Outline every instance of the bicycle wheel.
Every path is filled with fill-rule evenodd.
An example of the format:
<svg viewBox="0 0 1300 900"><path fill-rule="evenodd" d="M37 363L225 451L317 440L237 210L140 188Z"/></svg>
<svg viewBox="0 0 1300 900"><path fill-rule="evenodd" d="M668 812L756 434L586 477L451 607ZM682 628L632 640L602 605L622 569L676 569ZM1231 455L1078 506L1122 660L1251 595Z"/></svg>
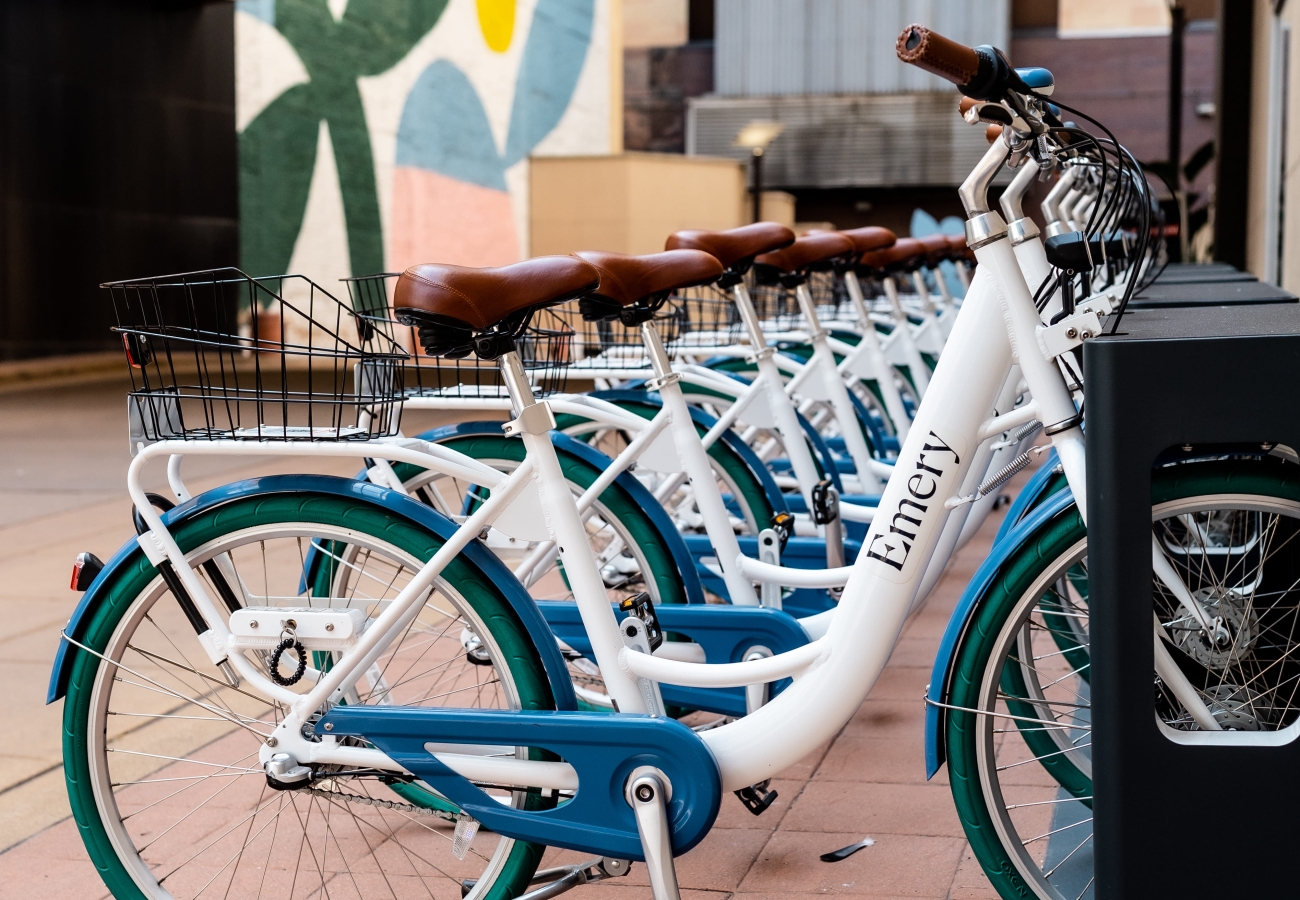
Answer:
<svg viewBox="0 0 1300 900"><path fill-rule="evenodd" d="M461 860L451 853L455 809L419 783L402 784L374 774L337 772L297 790L272 791L258 763L259 748L283 710L246 686L229 688L195 641L194 632L157 572L142 556L116 571L82 641L102 657L80 651L73 667L64 710L64 757L71 805L89 854L117 899L272 896L292 898L343 893L364 898L459 895L462 879L476 878L473 897L512 898L526 887L544 848L480 831ZM354 606L374 618L442 544L439 538L382 508L328 493L298 492L257 495L198 512L174 528L173 535L193 565L216 559L246 606ZM449 565L408 628L380 657L347 697L349 703L536 709L556 708L543 665L526 629L492 579L462 556ZM336 547L350 547L350 557L331 557L311 591L302 586L305 558ZM502 802L537 810L557 801L523 791L498 793ZM248 658L265 665L263 653Z"/></svg>
<svg viewBox="0 0 1300 900"><path fill-rule="evenodd" d="M688 603L685 586L672 553L659 530L643 509L619 485L611 485L597 499L584 525L612 603L647 591L655 604ZM459 479L401 463L393 469L413 496L449 515L460 516L489 493ZM526 456L523 442L500 435L484 434L450 438L439 443L506 473L514 470ZM532 567L521 580L535 598L549 600L574 600L558 556L552 552L543 562ZM612 709L600 671L593 659L570 655L567 667L584 708ZM595 466L562 452L560 466L576 498L602 474ZM498 540L489 537L489 548L515 571L538 549L537 543L507 538Z"/></svg>
<svg viewBox="0 0 1300 900"><path fill-rule="evenodd" d="M1087 536L1076 511L1070 508L1050 522L1009 560L972 621L957 652L946 727L948 762L954 799L968 838L988 877L1003 897L1079 898L1092 896L1090 716L1088 673ZM1280 730L1300 719L1296 686L1300 671L1300 468L1273 459L1178 464L1153 474L1153 532L1189 589L1225 626L1217 642L1206 637L1159 582L1153 583L1154 608L1168 646L1184 671L1201 673L1192 685L1224 730ZM1189 714L1153 673L1154 712L1162 728L1184 732L1197 730Z"/></svg>

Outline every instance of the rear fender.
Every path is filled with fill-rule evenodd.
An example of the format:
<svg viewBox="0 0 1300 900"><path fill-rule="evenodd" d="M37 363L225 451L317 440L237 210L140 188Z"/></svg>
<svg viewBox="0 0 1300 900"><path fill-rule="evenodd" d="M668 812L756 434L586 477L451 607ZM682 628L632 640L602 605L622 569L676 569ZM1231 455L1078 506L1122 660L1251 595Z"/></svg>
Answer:
<svg viewBox="0 0 1300 900"><path fill-rule="evenodd" d="M613 482L627 492L635 503L646 513L670 552L683 581L688 603L704 603L705 599L702 585L687 547L669 515L649 491L630 472L624 471ZM572 456L602 471L608 468L612 462L610 457L588 444L557 431L550 431L550 437L558 453ZM484 434L501 435L501 423L489 421L461 423L430 430L418 435L419 439L432 443L441 443L457 437Z"/></svg>
<svg viewBox="0 0 1300 900"><path fill-rule="evenodd" d="M319 475L283 475L244 480L207 491L161 515L164 525L179 525L202 512L250 497L294 493L313 493L346 498L382 508L389 515L425 529L448 541L459 526L432 508L388 488L357 480ZM576 697L563 658L548 625L526 590L503 563L476 539L461 552L499 587L534 642L543 663L559 710L577 709ZM115 574L144 553L133 538L113 556L84 593L63 632L70 638L81 643L86 628L105 599ZM56 653L46 703L53 703L65 695L78 648L62 640Z"/></svg>
<svg viewBox="0 0 1300 900"><path fill-rule="evenodd" d="M728 430L722 434L720 439L739 456L761 484L775 513L786 512L785 498L770 472L754 451L734 431ZM642 390L607 390L592 392L590 396L617 404L638 404L659 408L663 407L659 395ZM706 432L717 423L717 419L701 409L691 406L692 421Z"/></svg>
<svg viewBox="0 0 1300 900"><path fill-rule="evenodd" d="M1026 483L1008 509L994 540L995 544L1001 541L1043 497L1055 475L1060 461L1053 447L1045 454L1039 467Z"/></svg>

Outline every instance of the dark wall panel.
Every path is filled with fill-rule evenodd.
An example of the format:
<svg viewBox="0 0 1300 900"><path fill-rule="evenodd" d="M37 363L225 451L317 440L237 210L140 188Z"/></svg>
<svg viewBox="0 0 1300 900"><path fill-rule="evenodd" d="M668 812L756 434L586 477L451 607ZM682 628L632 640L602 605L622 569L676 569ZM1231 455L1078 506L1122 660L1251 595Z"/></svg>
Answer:
<svg viewBox="0 0 1300 900"><path fill-rule="evenodd" d="M234 74L233 3L113 2L106 0L6 0L0 7L0 261L0 359L111 348L111 313L96 285L106 280L234 264L238 248Z"/></svg>

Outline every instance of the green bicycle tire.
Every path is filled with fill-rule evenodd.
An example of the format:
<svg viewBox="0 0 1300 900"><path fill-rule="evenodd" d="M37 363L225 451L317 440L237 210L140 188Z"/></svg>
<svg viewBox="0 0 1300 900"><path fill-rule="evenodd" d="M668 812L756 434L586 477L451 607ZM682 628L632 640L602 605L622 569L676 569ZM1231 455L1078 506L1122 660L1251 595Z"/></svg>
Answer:
<svg viewBox="0 0 1300 900"><path fill-rule="evenodd" d="M970 845L990 881L1003 898L1035 897L1032 888L1024 881L998 835L982 788L978 754L977 713L983 677L995 644L1007 620L1034 582L1065 554L1086 540L1086 528L1075 507L1069 507L1049 522L1008 559L973 616L955 652L954 670L946 700L948 707L945 734L950 783L956 809ZM1246 459L1183 464L1153 472L1151 501L1153 506L1171 501L1223 494L1280 497L1292 502L1300 500L1300 480L1294 467L1260 463ZM1038 760L1075 798L1091 796L1091 779L1070 763L1065 754ZM1037 754L1049 738L1021 726L1020 734ZM1015 681L1007 681L1008 664L1002 671L1002 688L1014 688Z"/></svg>
<svg viewBox="0 0 1300 900"><path fill-rule="evenodd" d="M375 536L425 562L444 544L441 539L411 523L389 515L381 508L335 496L301 492L248 497L202 511L176 527L171 533L185 554L231 532L258 526L303 523L344 527ZM66 783L73 816L87 851L100 876L116 900L147 900L117 854L100 815L91 781L88 726L95 681L102 660L89 653L79 651L72 667L63 715L63 751ZM508 601L490 579L463 557L455 558L444 571L443 579L455 585L489 629L517 686L522 709L555 710L555 702L544 667L532 639ZM100 594L103 598L86 625L81 642L96 652L103 652L124 615L159 576L142 553L114 572ZM517 840L485 900L508 900L525 891L546 847ZM556 802L530 793L525 809L545 809Z"/></svg>

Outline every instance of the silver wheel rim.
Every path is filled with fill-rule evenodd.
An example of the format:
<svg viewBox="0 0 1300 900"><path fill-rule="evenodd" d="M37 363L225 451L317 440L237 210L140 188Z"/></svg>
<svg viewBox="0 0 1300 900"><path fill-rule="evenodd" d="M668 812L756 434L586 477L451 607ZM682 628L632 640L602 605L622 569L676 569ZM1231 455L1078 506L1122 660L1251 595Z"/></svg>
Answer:
<svg viewBox="0 0 1300 900"><path fill-rule="evenodd" d="M140 846L142 834L131 834L137 817L149 814L163 804L174 805L192 788L222 776L230 785L251 780L266 784L257 759L258 740L243 740L249 745L238 759L222 764L200 759L201 754L219 749L233 737L246 734L234 726L208 740L189 741L190 750L168 751L162 738L174 736L148 733L162 720L174 721L185 715L194 720L202 717L203 707L197 707L200 716L188 716L194 705L169 696L165 713L153 713L110 708L115 698L114 684L133 676L117 667L114 678L107 678L109 666L103 662L97 669L92 694L87 753L93 790L98 811L114 849L142 893L157 900L231 895L242 865L257 861L246 855L248 847L266 842L269 830L270 849L265 855L268 864L278 838L283 843L279 825L291 808L298 814L301 840L299 860L304 863L293 879L295 886L316 883L308 894L329 895L328 883L340 878L350 892L364 896L395 897L404 892L399 885L410 886L413 877L388 874L379 866L353 870L342 840L357 848L356 836L341 839L338 833L331 834L330 818L348 816L348 821L366 844L375 841L375 847L361 852L360 858L376 862L381 850L403 851L412 872L441 870L441 876L456 879L447 867L422 856L414 860L402 840L391 835L386 840L378 841L384 822L396 831L408 827L407 820L426 817L402 810L387 810L341 798L299 797L297 792L261 791L255 813L244 820L248 826L239 856L231 861L218 853L228 872L203 859L215 871L196 880L185 871L197 869L194 863L231 835L240 837L234 828L222 835L220 827L201 836L212 839L174 867L171 860L146 860L159 841L169 839L173 844L192 823L192 816L221 798L225 788L219 788L162 833ZM305 540L337 541L364 553L379 554L390 564L413 573L421 564L408 554L369 535L348 529L311 523L296 525L291 523L243 529L227 534L192 551L187 558L196 564L223 553L237 553L255 543L289 537ZM159 577L147 587L124 614L102 655L142 673L141 660L147 658L131 643L147 621L162 635L176 630L169 621L167 630L153 622L152 614L160 600L170 608L161 611L170 618L180 615L178 607L166 600L168 592ZM464 623L475 630L492 661L496 679L487 683L499 701L496 708L520 708L518 693L502 653L487 628L464 598L441 581L430 605L452 623ZM467 857L476 863L473 875L480 879L470 896L479 897L490 888L514 848L514 840L486 834L477 838ZM218 672L207 663L187 624L183 633L193 646L188 656L181 652L180 661L194 665L192 670L180 669L196 684L211 684ZM145 754L152 750L154 759L143 764L151 778L114 781L114 771L122 773L115 757L150 760ZM315 804L316 828L325 828L324 852L303 854ZM377 798L401 803L402 798L384 790L352 789L359 781L333 780L351 793L376 794ZM256 896L284 896L273 883L271 865L265 865ZM433 833L450 845L450 823L430 817L429 822L440 822L441 831L421 821L418 826L421 837ZM109 719L123 715L143 720L145 725L127 730L109 728ZM132 791L171 791L160 800L140 800L124 793ZM124 749L123 738L148 741L149 750ZM217 706L218 688L205 694L196 692L198 699ZM175 770L198 765L208 777L192 776ZM414 878L424 883L424 892L416 890L416 896L433 896L426 876ZM259 703L271 715L275 705L255 698L244 703ZM280 804L271 815L261 816L271 808L265 793L277 794L269 800ZM517 806L527 796L517 792L508 801ZM165 640L179 652L186 646L177 641ZM494 836L497 844L487 852L483 851ZM119 801L125 801L130 811L123 815ZM195 671L210 675L207 681L193 675ZM237 700L220 704L235 710ZM158 787L169 778L167 788ZM230 801L229 794L219 802ZM475 693L482 700L482 689ZM268 817L277 824L266 824Z"/></svg>
<svg viewBox="0 0 1300 900"><path fill-rule="evenodd" d="M1039 647L1049 633L1043 628L1035 641L1027 637L1033 618L1042 619L1041 598L1059 582L1073 565L1086 562L1086 537L1058 556L1023 593L999 633L983 675L979 697L979 710L997 709L997 714L982 713L976 716L976 747L982 792L998 836L1018 872L1038 897L1054 900L1070 900L1089 895L1093 888L1093 881L1066 895L1051 880L1072 859L1084 860L1091 851L1091 813L1078 800L1065 796L1059 786L1051 799L1008 804L1007 793L1023 793L1023 785L1014 784L998 773L1018 768L1036 768L1047 774L1017 736L1019 726L1011 719L1000 687L1003 669L1014 653L1030 695L1016 700L1032 703L1038 710L1056 709L1053 718L1070 726L1049 732L1061 755L1077 762L1090 742L1085 702L1066 719L1067 704L1046 695L1060 683L1042 677L1042 672L1024 664L1027 646ZM1256 495L1206 495L1154 506L1151 516L1158 535L1162 524L1186 516L1206 515L1231 510L1250 516L1270 517L1274 521L1300 518L1300 504ZM1281 723L1300 721L1300 687L1288 697L1290 713ZM1161 584L1155 588L1157 611L1164 625L1174 620L1174 612L1168 608L1161 611ZM1084 816L1073 818L1061 814L1072 804ZM1074 636L1087 633L1086 617L1082 617ZM1032 830L1023 828L1030 816L1041 826ZM1009 754L1007 744L1019 742L1019 755ZM1050 824L1042 828L1043 811L1051 811ZM1256 582L1261 576L1244 573L1237 577ZM1300 652L1300 642L1292 640L1291 657ZM1273 547L1260 562L1267 562L1281 547ZM1294 603L1281 609L1295 619ZM1059 838L1062 843L1048 852L1048 842ZM1187 569L1183 570L1190 589L1195 585ZM1061 652L1053 643L1043 656ZM1284 539L1289 542L1297 539L1293 530ZM1087 768L1076 766L1090 776L1090 758ZM1084 688L1080 700L1088 696ZM1027 816L1018 811L1032 810Z"/></svg>

